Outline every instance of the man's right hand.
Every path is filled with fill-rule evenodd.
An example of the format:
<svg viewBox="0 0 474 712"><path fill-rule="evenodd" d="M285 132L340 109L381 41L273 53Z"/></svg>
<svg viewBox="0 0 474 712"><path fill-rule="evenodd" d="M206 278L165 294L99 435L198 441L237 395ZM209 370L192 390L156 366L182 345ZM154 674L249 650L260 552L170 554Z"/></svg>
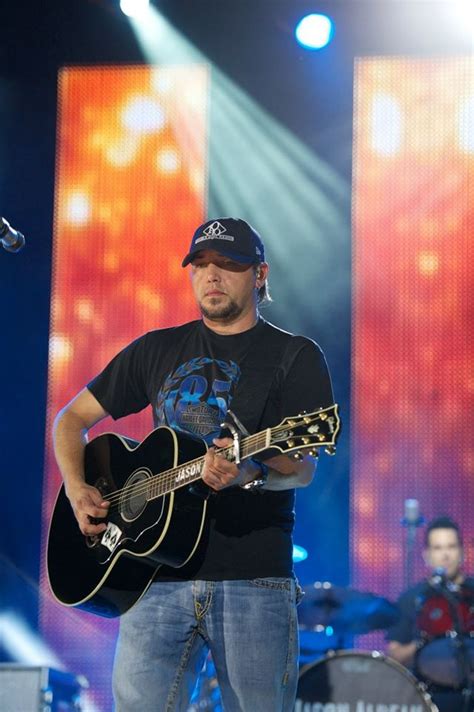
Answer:
<svg viewBox="0 0 474 712"><path fill-rule="evenodd" d="M108 415L108 414L86 387L57 414L53 429L53 439L56 459L65 483L65 490L82 533L87 536L99 535L106 530L106 522L98 524L90 519L104 519L107 515L109 503L105 501L97 489L85 483L84 478L84 450L87 440L87 433L90 428Z"/></svg>
<svg viewBox="0 0 474 712"><path fill-rule="evenodd" d="M94 487L83 482L77 485L72 485L66 488L66 494L70 502L81 531L84 535L89 536L99 535L106 530L106 523L94 524L90 519L101 519L107 516L110 503L104 500L100 492Z"/></svg>

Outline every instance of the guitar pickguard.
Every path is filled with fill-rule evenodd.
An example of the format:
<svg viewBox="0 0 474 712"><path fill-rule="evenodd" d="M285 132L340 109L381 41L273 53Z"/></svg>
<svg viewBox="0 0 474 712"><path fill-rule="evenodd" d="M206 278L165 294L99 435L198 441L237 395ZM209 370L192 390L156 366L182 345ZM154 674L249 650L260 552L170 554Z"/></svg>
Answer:
<svg viewBox="0 0 474 712"><path fill-rule="evenodd" d="M108 522L106 531L104 533L100 541L100 543L112 552L113 552L116 547L120 541L122 536L122 532L117 525L111 522Z"/></svg>

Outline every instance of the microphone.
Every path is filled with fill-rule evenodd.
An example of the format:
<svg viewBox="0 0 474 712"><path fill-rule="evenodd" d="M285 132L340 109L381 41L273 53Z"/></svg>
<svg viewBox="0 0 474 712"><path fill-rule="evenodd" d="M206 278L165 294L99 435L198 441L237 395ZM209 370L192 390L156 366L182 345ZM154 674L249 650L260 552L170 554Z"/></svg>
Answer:
<svg viewBox="0 0 474 712"><path fill-rule="evenodd" d="M419 501L416 499L405 499L404 502L404 516L401 523L406 527L413 527L417 528L421 526L424 522L424 517L420 514L420 510Z"/></svg>
<svg viewBox="0 0 474 712"><path fill-rule="evenodd" d="M419 509L419 504L418 500L414 499L406 499L404 502L404 517L407 524L416 525L418 521L420 512Z"/></svg>
<svg viewBox="0 0 474 712"><path fill-rule="evenodd" d="M443 567L435 567L432 572L431 576L428 583L432 586L437 587L446 585L447 580L446 569Z"/></svg>
<svg viewBox="0 0 474 712"><path fill-rule="evenodd" d="M404 569L404 576L405 588L409 587L412 578L413 568L413 560L414 548L416 541L416 530L423 525L424 519L420 512L419 500L410 498L404 500L404 516L401 521L402 526L406 527L406 543Z"/></svg>
<svg viewBox="0 0 474 712"><path fill-rule="evenodd" d="M5 250L14 253L19 252L25 245L25 238L23 234L11 227L7 220L0 216L0 240Z"/></svg>

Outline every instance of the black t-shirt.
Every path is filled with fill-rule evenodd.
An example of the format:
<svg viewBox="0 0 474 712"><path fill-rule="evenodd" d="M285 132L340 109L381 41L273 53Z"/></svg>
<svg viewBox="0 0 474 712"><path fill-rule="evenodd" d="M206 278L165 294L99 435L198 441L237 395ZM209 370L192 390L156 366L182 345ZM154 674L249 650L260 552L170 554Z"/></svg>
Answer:
<svg viewBox="0 0 474 712"><path fill-rule="evenodd" d="M199 436L209 444L219 435L227 411L230 407L251 434L276 425L285 417L331 405L333 400L331 383L323 352L312 340L289 334L260 319L254 327L240 334L223 336L212 331L200 320L172 328L156 330L138 338L117 355L87 387L108 413L116 419L152 405L154 426L167 425L176 430ZM190 562L180 569L161 566L158 578L219 580L292 575L292 532L294 521L294 490L250 492L234 487L220 492L209 499L206 531L198 548Z"/></svg>
<svg viewBox="0 0 474 712"><path fill-rule="evenodd" d="M436 601L440 595L439 591L426 580L420 582L403 593L398 600L398 605L400 616L396 624L387 631L386 638L391 641L396 641L402 644L407 644L415 640L443 635L443 609L436 605ZM469 601L468 605L474 605L474 578L466 577L457 596L460 601L465 597ZM430 627L430 617L433 621Z"/></svg>

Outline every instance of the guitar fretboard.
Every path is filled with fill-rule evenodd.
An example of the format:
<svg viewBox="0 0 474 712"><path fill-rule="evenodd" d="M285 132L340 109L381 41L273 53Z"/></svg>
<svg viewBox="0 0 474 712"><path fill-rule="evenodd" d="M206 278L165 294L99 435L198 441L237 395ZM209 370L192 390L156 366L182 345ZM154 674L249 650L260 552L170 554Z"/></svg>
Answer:
<svg viewBox="0 0 474 712"><path fill-rule="evenodd" d="M181 487L185 486L200 479L204 463L205 455L151 477L146 484L147 490L146 497L149 501L170 493ZM265 450L269 445L272 429L269 428L254 435L246 437L240 441L240 459L244 460L261 451ZM234 461L234 446L233 445L216 450L216 452L230 461ZM139 487L141 484L137 484L132 487Z"/></svg>
<svg viewBox="0 0 474 712"><path fill-rule="evenodd" d="M239 445L240 460L244 460L270 448L282 453L303 449L325 447L328 452L333 451L340 424L336 405L292 418L287 418L278 425L241 439ZM156 499L201 479L205 458L205 454L195 459L188 461L154 475L149 475L149 469L145 479L141 479L103 497L114 506L119 506L122 499L134 499L150 501ZM235 448L233 444L224 448L219 448L215 451L230 461L235 461Z"/></svg>

